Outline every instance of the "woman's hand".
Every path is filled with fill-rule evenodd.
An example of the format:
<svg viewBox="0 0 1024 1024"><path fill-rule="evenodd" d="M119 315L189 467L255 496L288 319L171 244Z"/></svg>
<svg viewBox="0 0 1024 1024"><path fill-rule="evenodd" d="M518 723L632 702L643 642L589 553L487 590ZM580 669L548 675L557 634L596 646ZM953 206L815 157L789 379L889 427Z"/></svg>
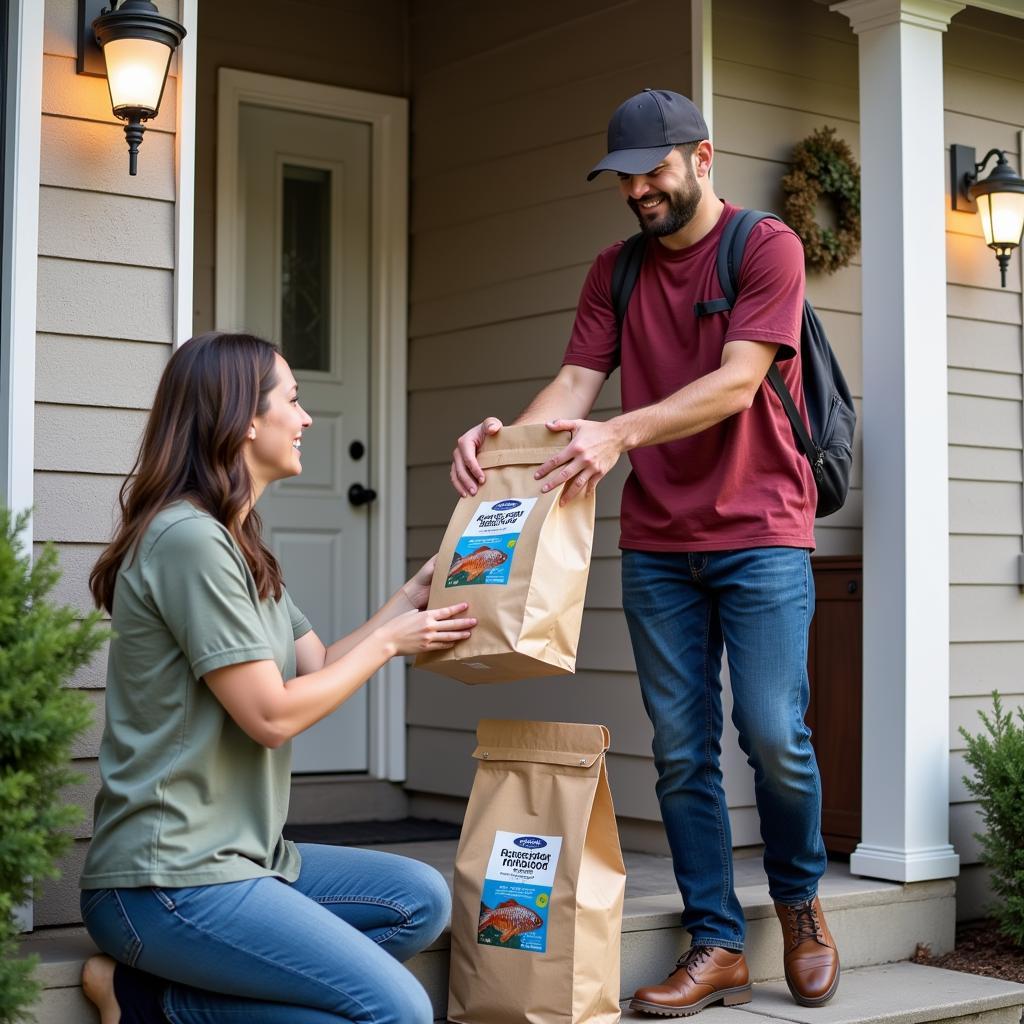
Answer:
<svg viewBox="0 0 1024 1024"><path fill-rule="evenodd" d="M470 617L455 618L465 612L469 604L463 603L429 611L412 611L401 614L390 620L377 630L389 656L412 655L451 648L459 641L468 639L478 620Z"/></svg>
<svg viewBox="0 0 1024 1024"><path fill-rule="evenodd" d="M431 558L417 571L413 577L404 584L401 589L412 608L422 611L427 606L436 560L436 555Z"/></svg>

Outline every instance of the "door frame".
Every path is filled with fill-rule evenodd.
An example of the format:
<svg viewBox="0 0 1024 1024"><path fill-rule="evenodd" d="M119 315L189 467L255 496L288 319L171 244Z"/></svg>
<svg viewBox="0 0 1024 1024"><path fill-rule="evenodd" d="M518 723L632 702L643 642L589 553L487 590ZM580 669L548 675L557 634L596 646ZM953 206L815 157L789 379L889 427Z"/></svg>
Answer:
<svg viewBox="0 0 1024 1024"><path fill-rule="evenodd" d="M369 600L372 608L381 605L405 580L407 309L408 189L408 103L407 99L222 67L218 73L215 310L216 322L221 329L241 329L243 221L238 161L239 106L245 103L366 123L372 128L371 155L370 425L374 441L370 453L370 476L379 493L370 522L369 555ZM405 663L392 658L369 683L369 775L398 782L405 778Z"/></svg>

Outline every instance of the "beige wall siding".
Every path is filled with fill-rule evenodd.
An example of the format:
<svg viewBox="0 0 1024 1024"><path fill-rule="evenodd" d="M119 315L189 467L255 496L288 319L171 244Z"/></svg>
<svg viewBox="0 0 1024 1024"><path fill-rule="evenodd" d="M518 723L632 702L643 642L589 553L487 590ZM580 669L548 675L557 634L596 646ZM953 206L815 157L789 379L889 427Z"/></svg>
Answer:
<svg viewBox="0 0 1024 1024"><path fill-rule="evenodd" d="M975 805L961 780L966 770L959 727L979 733L978 711L991 709L991 692L997 688L1010 706L1024 702L1024 598L1017 586L1017 557L1022 549L1022 363L1021 267L1018 254L1013 257L1006 289L1000 288L995 256L985 246L976 214L947 211L947 272L950 294L948 329L950 477L951 666L950 747L950 836L969 874L980 855L973 833L982 827ZM956 16L944 40L946 143L975 146L978 160L992 147L1005 149L1014 168L1020 169L1018 133L1024 125L1024 22L973 9ZM961 889L962 916L981 912L983 887L971 880Z"/></svg>
<svg viewBox="0 0 1024 1024"><path fill-rule="evenodd" d="M714 132L717 152L714 175L717 193L737 204L782 213L784 196L781 186L794 145L816 129L829 124L859 156L858 46L845 18L810 0L780 4L752 4L744 0L714 0L713 45ZM849 266L832 275L808 273L807 294L821 316L839 358L859 410L862 394L860 292L860 254ZM853 488L845 508L815 526L818 555L859 554L861 550L861 454L859 428L856 437Z"/></svg>
<svg viewBox="0 0 1024 1024"><path fill-rule="evenodd" d="M408 548L411 562L435 551L454 504L447 468L455 436L488 413L512 419L560 366L583 277L598 250L636 230L634 218L618 197L609 175L588 185L585 172L603 154L607 119L618 102L647 85L690 92L689 6L669 0L550 4L529 2L497 10L455 1L413 5L411 25L413 116L411 310L409 369ZM465 797L472 780L471 752L476 721L486 716L605 722L613 733L613 789L619 814L657 820L649 726L641 704L621 605L617 543L619 493L628 468L625 459L599 489L597 533L576 677L472 688L412 670L408 696L408 786L417 791ZM614 375L597 402L598 416L618 410L618 378ZM650 26L674 46L650 47ZM742 785L732 800L738 808L752 803Z"/></svg>
<svg viewBox="0 0 1024 1024"><path fill-rule="evenodd" d="M433 38L448 8L414 12L412 37L415 98L413 293L410 359L409 557L424 557L434 550L452 503L444 468L456 433L488 412L513 416L557 367L571 323L577 290L595 249L632 229L629 218L608 195L588 193L574 173L600 152L603 120L629 86L580 113L582 126L570 140L551 133L550 88L555 82L571 94L570 75L586 54L574 55L560 73L546 69L532 89L517 84L516 69L524 44L511 40L482 82L478 101L497 105L504 133L466 129L476 110L473 102L454 119L443 102L492 56L485 44L476 49L472 20L450 64L419 44ZM950 213L948 256L952 667L954 779L962 773L956 724L971 722L993 686L1019 691L1017 668L1024 645L1014 563L1021 535L1021 312L1019 272L1009 290L1001 290L975 219ZM829 124L858 152L858 45L845 19L810 1L766 8L734 0L714 3L715 181L719 193L740 205L782 209L781 179L793 144L820 125ZM615 518L618 485L610 480L601 496L595 558L577 679L516 686L514 695L462 687L413 672L409 695L410 778L414 787L438 793L465 793L468 774L440 775L434 764L438 731L453 752L468 752L472 724L484 714L581 715L613 725L615 755L645 761L649 730L641 710L619 606ZM947 39L947 139L986 148L999 144L1016 156L1021 83L985 70L991 33L1007 35L1008 19L971 12L958 17ZM862 393L859 259L835 275L810 274L807 293L821 313L859 404ZM853 493L843 511L817 526L819 554L859 553L861 546L860 448L857 444ZM958 780L953 790L952 833L967 863L975 859L973 811ZM648 794L619 778L616 806L625 815L657 816ZM751 801L738 751L729 749L730 803L740 817ZM544 31L566 39L582 12L566 9ZM606 413L616 410L614 379L598 403ZM615 18L614 10L587 12L589 26ZM601 82L620 81L620 72L604 67ZM686 91L686 77L680 73L669 84ZM999 52L1021 52L1002 37ZM481 239L501 238L497 252Z"/></svg>
<svg viewBox="0 0 1024 1024"><path fill-rule="evenodd" d="M83 609L91 607L86 578L112 531L117 493L131 467L156 384L172 348L173 315L176 86L169 80L159 118L150 123L140 151L138 176L129 177L122 126L112 117L105 80L75 74L77 0L46 0L41 169L35 447L35 539L58 543L63 574L55 597ZM301 0L281 19L279 4L219 1L201 6L199 32L196 221L196 320L204 330L212 325L216 69L223 65L395 94L405 94L405 2L367 4L361 0ZM87 810L60 880L49 884L34 909L37 926L78 921L77 883L92 827L92 799L97 787L106 657L105 649L72 682L87 693L96 711L94 725L74 748L75 766L86 778L66 795ZM157 0L161 13L178 16L178 0Z"/></svg>
<svg viewBox="0 0 1024 1024"><path fill-rule="evenodd" d="M670 0L526 0L510 8L448 0L427 3L302 0L286 20L270 1L219 0L200 9L196 190L195 329L215 327L213 295L216 69L225 66L413 97L408 516L410 562L432 554L454 504L446 469L454 436L488 412L512 418L559 366L583 276L598 249L636 229L609 179L587 185L584 172L603 152L607 114L626 96L647 85L690 91L689 6ZM76 0L46 0L37 365L35 537L59 543L64 574L59 599L87 607L86 577L113 524L112 510L171 342L174 251L174 87L170 82L161 115L145 135L137 178L129 178L123 133L110 113L104 81L74 75ZM1003 291L973 216L948 213L951 560L951 831L966 864L975 860L976 811L959 779L964 768L957 724L972 728L993 687L1024 701L1019 669L1024 650L1024 616L1013 568L1022 533L1022 324L1019 262ZM411 788L458 797L469 792L473 727L486 715L599 720L613 728L612 780L620 814L656 820L649 727L642 709L620 604L616 514L624 463L600 490L595 553L577 677L473 689L419 672L409 674L408 755ZM844 19L811 0L772 5L714 0L715 182L720 195L743 205L781 209L780 181L792 145L820 124L833 124L857 151L857 43ZM971 10L956 18L946 39L946 141L1009 149L1019 168L1018 137L1024 100L1021 22ZM858 401L861 394L859 264L832 275L810 277L807 292L821 312ZM88 806L95 788L106 652L75 679L97 707L97 721L74 751L87 780L75 795ZM76 882L91 825L86 818L62 881L49 886L35 909L39 925L77 920ZM730 736L723 756L737 844L758 842L749 773ZM854 492L846 509L817 528L821 554L860 552L859 449ZM613 377L597 402L600 416L617 410L618 382ZM650 25L676 45L650 47ZM175 16L177 0L158 0L161 10Z"/></svg>
<svg viewBox="0 0 1024 1024"><path fill-rule="evenodd" d="M392 95L406 96L406 0L292 0L284 7L275 0L217 0L200 4L197 97L195 219L194 334L215 329L215 221L217 125L217 71L224 67Z"/></svg>
<svg viewBox="0 0 1024 1024"><path fill-rule="evenodd" d="M130 177L122 125L112 116L105 79L76 75L77 0L46 0L44 49L36 366L34 539L57 542L63 575L55 599L85 610L91 607L86 578L111 531L117 489L131 466L155 383L171 351L173 307L176 82L169 79L159 117L149 124L140 151L138 176ZM96 713L93 725L74 747L74 767L84 775L83 783L68 790L66 797L86 810L61 880L47 884L35 907L36 925L61 924L78 920L77 879L91 829L92 800L98 783L97 755L103 719L102 690L106 659L105 650L71 682L87 692ZM158 0L161 13L178 16L178 0Z"/></svg>
<svg viewBox="0 0 1024 1024"><path fill-rule="evenodd" d="M532 3L523 9L498 47L487 44L487 16L465 15L448 59L431 48L442 21L465 4L422 5L413 11L412 51L414 110L408 541L411 560L434 552L454 502L446 472L454 437L487 413L513 417L557 369L568 337L580 285L597 249L636 230L610 179L586 185L584 172L603 152L607 116L622 99L646 85L690 91L687 6L645 1L622 5L563 5L553 12ZM649 725L642 708L621 607L617 516L625 459L598 491L597 533L576 677L489 688L470 688L413 671L409 691L409 786L432 793L465 796L471 783L472 729L483 715L599 720L612 729L611 778L618 814L657 821ZM714 0L716 185L721 195L744 205L780 209L778 184L791 146L820 123L834 123L857 148L857 48L846 21L810 1L790 4L785 15L736 0ZM858 398L860 394L859 268L810 283ZM759 842L750 773L731 732L723 753L736 844ZM860 492L818 535L826 553L860 551ZM637 24L655 24L680 43L669 57L653 53ZM618 408L618 379L613 376L597 402L598 415L608 416ZM439 752L466 765L443 768ZM810 66L796 57L815 52Z"/></svg>

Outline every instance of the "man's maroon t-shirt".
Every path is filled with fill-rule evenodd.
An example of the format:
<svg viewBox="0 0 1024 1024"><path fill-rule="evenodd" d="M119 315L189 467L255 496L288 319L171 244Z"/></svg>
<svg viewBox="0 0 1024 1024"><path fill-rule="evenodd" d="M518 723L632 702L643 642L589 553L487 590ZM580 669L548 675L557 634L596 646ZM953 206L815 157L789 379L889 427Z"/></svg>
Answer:
<svg viewBox="0 0 1024 1024"><path fill-rule="evenodd" d="M726 223L739 209L727 203L715 228L695 245L677 252L651 241L623 324L621 357L616 345L616 324L610 293L613 267L621 241L601 252L586 276L564 362L608 373L621 364L622 409L628 412L657 402L721 366L723 346L729 341L744 340L780 344L776 361L806 423L801 381L799 342L804 286L804 252L797 236L778 220L763 220L753 228L739 272L738 296L731 311L696 317L694 303L722 297L716 270L717 245ZM797 446L784 409L768 382L762 383L751 407L691 437L630 451L632 470L622 495L620 548L650 551L708 551L770 546L814 548L813 522L817 494L809 464Z"/></svg>

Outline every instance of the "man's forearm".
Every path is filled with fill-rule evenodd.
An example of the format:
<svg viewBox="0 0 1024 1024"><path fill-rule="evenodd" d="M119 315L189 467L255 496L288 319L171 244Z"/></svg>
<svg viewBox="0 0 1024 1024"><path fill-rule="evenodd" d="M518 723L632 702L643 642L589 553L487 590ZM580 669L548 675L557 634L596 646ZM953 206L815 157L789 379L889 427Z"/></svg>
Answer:
<svg viewBox="0 0 1024 1024"><path fill-rule="evenodd" d="M694 435L750 407L756 387L752 390L748 378L732 372L725 366L688 385L659 402L618 416L610 421L621 438L623 450L663 443Z"/></svg>
<svg viewBox="0 0 1024 1024"><path fill-rule="evenodd" d="M555 419L572 419L583 418L588 415L593 404L592 398L586 394L582 394L572 387L571 383L560 378L556 378L539 392L526 408L514 421L514 425L534 423L545 423Z"/></svg>

